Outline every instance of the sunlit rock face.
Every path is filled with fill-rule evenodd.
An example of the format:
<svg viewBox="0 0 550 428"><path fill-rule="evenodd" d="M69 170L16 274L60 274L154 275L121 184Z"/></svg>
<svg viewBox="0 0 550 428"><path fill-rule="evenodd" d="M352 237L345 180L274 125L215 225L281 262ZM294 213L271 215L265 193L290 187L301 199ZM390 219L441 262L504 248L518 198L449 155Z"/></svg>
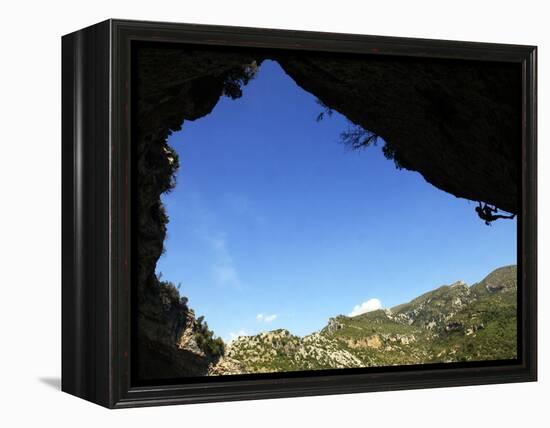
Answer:
<svg viewBox="0 0 550 428"><path fill-rule="evenodd" d="M181 304L175 296L170 297L161 287L160 293L152 292L147 293L148 298L142 300L139 306L139 330L138 343L139 378L143 380L195 376L205 374L211 364L217 362L218 358L205 352L197 343L196 337L199 330L194 312Z"/></svg>
<svg viewBox="0 0 550 428"><path fill-rule="evenodd" d="M518 213L519 150L521 139L521 69L516 65L378 57L363 58L317 54L267 53L249 50L231 52L225 49L204 49L150 46L137 49L134 61L136 73L133 77L133 130L134 208L140 214L134 217L137 235L136 272L137 309L138 373L144 379L204 375L215 357L206 350L187 349L181 346L182 338L193 336L194 317L185 305L179 305L176 295L172 305L164 304L154 268L162 252L168 219L161 202L161 195L174 185L173 176L179 165L177 155L165 142L171 133L180 129L185 120L196 120L210 113L223 94L236 98L240 96L240 86L246 83L246 70L268 58L278 61L288 75L301 87L318 98L328 107L339 112L356 124L382 137L391 147L396 161L404 168L419 172L431 184L458 197L487 202L512 213Z"/></svg>

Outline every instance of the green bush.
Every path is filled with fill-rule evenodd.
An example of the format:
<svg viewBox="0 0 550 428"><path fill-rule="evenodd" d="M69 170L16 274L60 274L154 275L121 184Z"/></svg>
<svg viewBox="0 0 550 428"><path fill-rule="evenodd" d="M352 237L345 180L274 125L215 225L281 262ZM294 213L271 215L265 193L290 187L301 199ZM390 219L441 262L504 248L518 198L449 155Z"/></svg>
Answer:
<svg viewBox="0 0 550 428"><path fill-rule="evenodd" d="M225 345L222 339L218 337L215 337L213 332L209 330L208 325L203 316L197 317L197 331L195 337L197 344L204 352L213 356L214 357L219 357L224 355L225 349Z"/></svg>

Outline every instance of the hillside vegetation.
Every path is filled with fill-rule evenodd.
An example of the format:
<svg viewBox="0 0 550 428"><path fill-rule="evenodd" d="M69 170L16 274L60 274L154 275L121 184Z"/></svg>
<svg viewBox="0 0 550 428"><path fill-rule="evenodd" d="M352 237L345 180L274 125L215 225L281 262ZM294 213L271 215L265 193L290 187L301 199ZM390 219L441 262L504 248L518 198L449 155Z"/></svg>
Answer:
<svg viewBox="0 0 550 428"><path fill-rule="evenodd" d="M320 331L304 337L292 335L289 331L281 329L250 336L242 336L225 346L224 356L208 370L211 375L362 367L490 360L515 359L517 351L517 266L507 266L495 270L478 283L469 286L462 281L439 287L408 302L389 309L376 310L353 317L341 315L329 319L328 324Z"/></svg>

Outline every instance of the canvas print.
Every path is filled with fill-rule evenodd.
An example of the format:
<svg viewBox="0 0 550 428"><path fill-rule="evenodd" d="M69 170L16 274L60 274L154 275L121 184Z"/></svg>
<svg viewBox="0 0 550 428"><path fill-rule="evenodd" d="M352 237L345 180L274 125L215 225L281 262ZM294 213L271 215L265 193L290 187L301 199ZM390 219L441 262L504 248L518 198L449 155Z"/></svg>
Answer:
<svg viewBox="0 0 550 428"><path fill-rule="evenodd" d="M519 64L448 59L425 59L385 55L226 48L157 43L133 45L133 226L136 236L133 269L133 370L142 381L224 377L387 367L474 364L518 358L518 225L520 221L521 69Z"/></svg>

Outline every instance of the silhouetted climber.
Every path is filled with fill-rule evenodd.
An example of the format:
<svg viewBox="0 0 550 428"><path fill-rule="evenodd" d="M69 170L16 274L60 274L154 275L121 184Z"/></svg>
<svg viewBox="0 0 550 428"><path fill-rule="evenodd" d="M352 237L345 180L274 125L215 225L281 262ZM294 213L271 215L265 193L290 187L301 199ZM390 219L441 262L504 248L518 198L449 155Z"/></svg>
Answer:
<svg viewBox="0 0 550 428"><path fill-rule="evenodd" d="M475 208L478 215L482 220L484 220L486 225L490 225L490 223L498 219L513 219L515 216L515 214L509 215L493 214L498 212L498 210L495 206L494 208L485 203L483 206L481 202L478 202L479 206Z"/></svg>

